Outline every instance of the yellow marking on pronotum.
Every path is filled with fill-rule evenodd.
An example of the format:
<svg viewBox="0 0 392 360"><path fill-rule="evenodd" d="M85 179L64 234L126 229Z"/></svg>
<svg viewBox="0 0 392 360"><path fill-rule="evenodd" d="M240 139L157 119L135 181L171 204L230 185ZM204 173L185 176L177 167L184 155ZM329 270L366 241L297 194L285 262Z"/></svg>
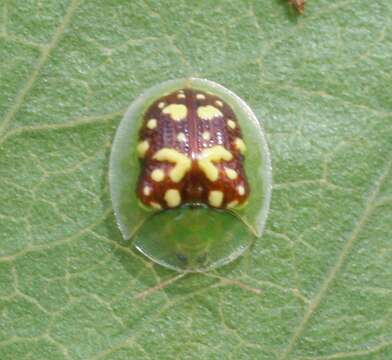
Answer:
<svg viewBox="0 0 392 360"><path fill-rule="evenodd" d="M215 207L220 207L223 201L223 197L224 195L222 191L218 191L214 190L209 192L208 200L210 204L211 205Z"/></svg>
<svg viewBox="0 0 392 360"><path fill-rule="evenodd" d="M155 154L153 158L159 161L168 161L175 164L175 165L171 170L169 174L170 179L174 182L180 182L184 176L191 168L191 160L185 155L181 153L176 150L168 148L163 148Z"/></svg>
<svg viewBox="0 0 392 360"><path fill-rule="evenodd" d="M149 148L149 144L147 140L145 140L141 142L137 145L137 150L139 157L143 158L148 150Z"/></svg>
<svg viewBox="0 0 392 360"><path fill-rule="evenodd" d="M222 160L226 161L230 161L233 157L231 153L222 146L221 145L217 145L210 148L204 150L200 155L198 162L199 167L210 181L217 181L219 174L217 167L212 162L218 162Z"/></svg>
<svg viewBox="0 0 392 360"><path fill-rule="evenodd" d="M196 97L198 100L204 100L205 99L205 95L203 94L197 94Z"/></svg>
<svg viewBox="0 0 392 360"><path fill-rule="evenodd" d="M245 144L241 138L236 138L235 140L235 144L236 148L240 151L241 154L244 154L246 152L246 148Z"/></svg>
<svg viewBox="0 0 392 360"><path fill-rule="evenodd" d="M154 182L159 182L163 180L165 176L164 171L160 169L156 169L152 171L151 176L152 180L156 181Z"/></svg>
<svg viewBox="0 0 392 360"><path fill-rule="evenodd" d="M147 128L153 130L151 129L155 129L157 126L157 120L153 118L153 119L148 120L147 124Z"/></svg>
<svg viewBox="0 0 392 360"><path fill-rule="evenodd" d="M236 124L233 120L229 119L227 122L227 124L230 128L234 129L236 128Z"/></svg>
<svg viewBox="0 0 392 360"><path fill-rule="evenodd" d="M145 196L149 196L151 193L151 187L147 186L146 185L143 189L143 193Z"/></svg>
<svg viewBox="0 0 392 360"><path fill-rule="evenodd" d="M226 174L228 178L232 180L236 179L238 175L236 171L230 168L226 167L224 169Z"/></svg>
<svg viewBox="0 0 392 360"><path fill-rule="evenodd" d="M210 132L206 131L202 134L203 139L207 141L210 140L211 137Z"/></svg>
<svg viewBox="0 0 392 360"><path fill-rule="evenodd" d="M166 202L169 207L174 207L178 206L181 202L181 196L178 190L176 189L170 189L165 192L164 198Z"/></svg>
<svg viewBox="0 0 392 360"><path fill-rule="evenodd" d="M220 107L223 107L223 105L222 101L218 100L216 100L215 103L217 105Z"/></svg>
<svg viewBox="0 0 392 360"><path fill-rule="evenodd" d="M165 102L161 102L158 104L158 108L163 109L161 108L165 107L166 103L165 105Z"/></svg>
<svg viewBox="0 0 392 360"><path fill-rule="evenodd" d="M188 112L186 106L182 104L171 104L167 106L162 110L163 115L164 114L168 114L174 121L180 121L186 118Z"/></svg>
<svg viewBox="0 0 392 360"><path fill-rule="evenodd" d="M150 206L156 209L162 209L161 205L158 203L151 201L150 204Z"/></svg>
<svg viewBox="0 0 392 360"><path fill-rule="evenodd" d="M238 203L238 200L234 200L232 201L227 204L227 208L232 208L238 205L239 201Z"/></svg>
<svg viewBox="0 0 392 360"><path fill-rule="evenodd" d="M186 137L184 133L182 132L181 132L177 134L177 140L181 142L185 142L186 141Z"/></svg>
<svg viewBox="0 0 392 360"><path fill-rule="evenodd" d="M198 107L197 111L197 115L203 120L211 120L217 117L223 116L222 112L218 109L215 107L211 105L206 105L208 106L202 106Z"/></svg>
<svg viewBox="0 0 392 360"><path fill-rule="evenodd" d="M244 186L240 185L238 187L237 185L237 190L239 195L241 195L241 196L245 194L245 190Z"/></svg>

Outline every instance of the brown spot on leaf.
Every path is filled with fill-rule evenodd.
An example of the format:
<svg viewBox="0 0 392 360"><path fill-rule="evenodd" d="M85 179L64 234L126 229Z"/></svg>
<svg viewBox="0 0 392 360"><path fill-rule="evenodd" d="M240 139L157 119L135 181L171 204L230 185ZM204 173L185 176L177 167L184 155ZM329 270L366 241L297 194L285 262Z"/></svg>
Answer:
<svg viewBox="0 0 392 360"><path fill-rule="evenodd" d="M296 8L297 11L301 14L303 14L305 9L305 0L289 0L289 3Z"/></svg>

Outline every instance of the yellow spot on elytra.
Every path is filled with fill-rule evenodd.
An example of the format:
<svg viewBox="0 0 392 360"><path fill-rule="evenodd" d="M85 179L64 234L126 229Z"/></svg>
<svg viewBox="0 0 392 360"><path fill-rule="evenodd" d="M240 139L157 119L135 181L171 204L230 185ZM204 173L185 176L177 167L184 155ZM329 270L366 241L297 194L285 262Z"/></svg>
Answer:
<svg viewBox="0 0 392 360"><path fill-rule="evenodd" d="M239 202L236 200L234 200L232 201L227 204L227 208L232 208L238 205Z"/></svg>
<svg viewBox="0 0 392 360"><path fill-rule="evenodd" d="M198 100L204 100L205 99L205 95L203 94L197 94L196 97Z"/></svg>
<svg viewBox="0 0 392 360"><path fill-rule="evenodd" d="M154 181L159 182L163 180L165 176L164 171L160 169L156 169L152 171L151 176L151 177Z"/></svg>
<svg viewBox="0 0 392 360"><path fill-rule="evenodd" d="M146 185L143 189L143 193L145 196L149 196L151 193L151 187L147 186Z"/></svg>
<svg viewBox="0 0 392 360"><path fill-rule="evenodd" d="M223 115L220 110L215 107L211 105L206 105L208 106L202 106L198 107L197 111L197 115L203 120L211 120L217 117L223 116Z"/></svg>
<svg viewBox="0 0 392 360"><path fill-rule="evenodd" d="M143 158L148 150L149 148L149 144L147 140L145 140L141 142L137 145L137 150L139 157Z"/></svg>
<svg viewBox="0 0 392 360"><path fill-rule="evenodd" d="M216 100L215 103L216 104L220 107L223 107L223 105L222 101L218 100Z"/></svg>
<svg viewBox="0 0 392 360"><path fill-rule="evenodd" d="M180 182L184 176L191 168L191 160L185 155L181 153L176 150L168 148L163 148L155 154L153 158L159 161L168 161L175 164L175 165L171 170L169 174L170 179L174 182Z"/></svg>
<svg viewBox="0 0 392 360"><path fill-rule="evenodd" d="M224 169L226 174L227 175L229 179L233 180L237 178L238 175L236 171L230 168L225 167Z"/></svg>
<svg viewBox="0 0 392 360"><path fill-rule="evenodd" d="M157 126L157 120L155 119L152 119L148 120L147 124L147 128L151 129L151 130L156 128Z"/></svg>
<svg viewBox="0 0 392 360"><path fill-rule="evenodd" d="M165 107L166 103L165 105L165 102L161 102L158 104L158 108L163 109L161 108Z"/></svg>
<svg viewBox="0 0 392 360"><path fill-rule="evenodd" d="M183 132L179 132L181 133L178 133L177 138L178 141L182 142L186 141L186 137L184 133Z"/></svg>
<svg viewBox="0 0 392 360"><path fill-rule="evenodd" d="M211 137L210 132L206 131L202 134L203 139L207 141L210 140Z"/></svg>
<svg viewBox="0 0 392 360"><path fill-rule="evenodd" d="M187 114L187 108L185 105L181 104L171 104L167 106L162 110L163 115L164 114L168 114L175 121L180 121L186 118Z"/></svg>
<svg viewBox="0 0 392 360"><path fill-rule="evenodd" d="M236 124L233 120L229 119L227 122L227 124L230 128L234 129L236 128Z"/></svg>
<svg viewBox="0 0 392 360"><path fill-rule="evenodd" d="M158 203L151 201L150 204L150 206L156 209L162 209L161 205Z"/></svg>
<svg viewBox="0 0 392 360"><path fill-rule="evenodd" d="M181 196L178 190L176 189L170 189L165 192L164 198L166 202L169 207L174 207L178 206L181 202Z"/></svg>
<svg viewBox="0 0 392 360"><path fill-rule="evenodd" d="M245 194L245 189L242 185L238 185L240 186L237 186L237 190L239 195L241 195L241 196Z"/></svg>
<svg viewBox="0 0 392 360"><path fill-rule="evenodd" d="M184 93L180 93L177 95L178 96L176 97L181 99L186 97Z"/></svg>
<svg viewBox="0 0 392 360"><path fill-rule="evenodd" d="M231 153L222 146L221 145L217 145L210 148L204 150L200 155L198 162L199 167L210 181L217 181L219 174L217 167L212 162L218 162L222 160L226 161L230 161L233 157Z"/></svg>
<svg viewBox="0 0 392 360"><path fill-rule="evenodd" d="M241 138L236 138L235 140L235 144L236 148L240 151L241 154L244 154L246 152L246 148L245 144Z"/></svg>
<svg viewBox="0 0 392 360"><path fill-rule="evenodd" d="M208 200L211 206L217 207L221 206L223 199L224 194L223 193L222 191L215 191L215 190L209 192Z"/></svg>

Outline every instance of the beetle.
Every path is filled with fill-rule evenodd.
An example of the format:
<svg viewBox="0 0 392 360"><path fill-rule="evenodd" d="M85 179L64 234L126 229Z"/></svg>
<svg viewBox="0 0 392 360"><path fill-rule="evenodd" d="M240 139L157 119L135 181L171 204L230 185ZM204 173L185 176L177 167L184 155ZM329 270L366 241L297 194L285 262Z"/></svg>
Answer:
<svg viewBox="0 0 392 360"><path fill-rule="evenodd" d="M206 79L185 78L165 81L145 90L133 100L120 123L113 141L110 158L109 171L110 192L116 221L124 239L130 240L135 248L154 262L177 271L205 271L224 265L241 255L256 239L261 237L267 217L271 195L272 170L268 146L261 124L247 103L233 92L219 84Z"/></svg>
<svg viewBox="0 0 392 360"><path fill-rule="evenodd" d="M138 198L143 205L155 209L175 208L184 205L204 205L219 209L229 209L242 206L246 203L250 190L243 164L245 157L246 147L237 118L232 108L219 96L190 88L182 88L157 99L145 111L136 149L142 164L136 191Z"/></svg>

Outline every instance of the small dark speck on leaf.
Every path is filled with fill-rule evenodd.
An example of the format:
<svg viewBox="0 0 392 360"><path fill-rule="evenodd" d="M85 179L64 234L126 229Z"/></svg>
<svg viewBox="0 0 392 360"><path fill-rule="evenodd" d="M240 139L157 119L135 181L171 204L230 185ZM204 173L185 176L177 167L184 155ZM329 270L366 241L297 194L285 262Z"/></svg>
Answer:
<svg viewBox="0 0 392 360"><path fill-rule="evenodd" d="M176 254L178 260L182 262L183 263L187 263L188 260L186 256L182 254L178 253L179 254Z"/></svg>
<svg viewBox="0 0 392 360"><path fill-rule="evenodd" d="M289 0L289 3L295 7L297 11L301 14L303 14L305 9L305 0Z"/></svg>

